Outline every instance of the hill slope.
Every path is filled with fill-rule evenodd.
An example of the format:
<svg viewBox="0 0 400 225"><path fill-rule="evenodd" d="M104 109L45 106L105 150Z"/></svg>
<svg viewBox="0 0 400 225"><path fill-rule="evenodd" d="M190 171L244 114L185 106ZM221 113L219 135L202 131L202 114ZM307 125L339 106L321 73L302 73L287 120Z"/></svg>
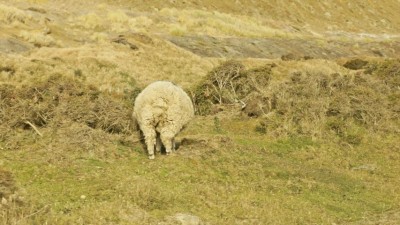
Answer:
<svg viewBox="0 0 400 225"><path fill-rule="evenodd" d="M400 71L399 53L400 1L381 0L377 6L373 1L179 1L151 0L147 1L107 0L92 2L72 0L68 1L27 0L13 1L0 0L0 224L183 224L189 220L206 224L396 224L400 207L399 127ZM179 148L173 156L157 155L154 161L147 160L145 149L131 116L134 98L143 87L156 80L170 80L184 87L193 99L197 113L195 120L177 137Z"/></svg>

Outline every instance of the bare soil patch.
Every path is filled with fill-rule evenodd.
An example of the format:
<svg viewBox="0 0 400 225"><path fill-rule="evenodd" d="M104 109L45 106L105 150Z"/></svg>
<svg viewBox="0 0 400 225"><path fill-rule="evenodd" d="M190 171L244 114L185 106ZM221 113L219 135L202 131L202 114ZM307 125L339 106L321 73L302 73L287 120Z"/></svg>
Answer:
<svg viewBox="0 0 400 225"><path fill-rule="evenodd" d="M169 36L165 38L178 46L194 53L200 56L207 57L242 58L261 58L276 59L290 55L294 55L296 59L301 58L311 58L334 59L344 57L366 56L373 57L397 57L400 53L400 42L396 41L388 41L382 42L376 41L366 42L348 41L309 39L298 39L294 38L290 39L280 38L239 38L235 37L229 38L223 38L207 36Z"/></svg>

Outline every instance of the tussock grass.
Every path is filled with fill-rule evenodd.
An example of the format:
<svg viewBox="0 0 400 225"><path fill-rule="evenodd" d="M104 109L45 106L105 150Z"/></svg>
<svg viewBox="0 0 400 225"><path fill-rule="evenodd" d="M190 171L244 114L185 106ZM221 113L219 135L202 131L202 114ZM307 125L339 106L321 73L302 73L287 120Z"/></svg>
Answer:
<svg viewBox="0 0 400 225"><path fill-rule="evenodd" d="M252 17L227 14L216 11L212 12L208 11L194 9L178 10L174 8L164 8L156 13L144 13L136 15L128 14L128 12L116 9L110 10L100 7L95 11L75 17L69 19L75 28L80 28L89 29L96 32L112 31L117 32L125 32L129 31L144 32L152 32L168 34L180 36L187 35L204 35L228 37L234 36L239 37L295 37L295 34L276 29L269 26Z"/></svg>
<svg viewBox="0 0 400 225"><path fill-rule="evenodd" d="M33 18L28 14L22 10L16 8L11 6L3 5L5 4L0 4L0 22L8 24L18 23L22 23L23 24L27 22Z"/></svg>
<svg viewBox="0 0 400 225"><path fill-rule="evenodd" d="M106 28L102 25L103 23L102 18L98 15L97 14L92 12L85 15L83 15L77 18L77 24L83 27L84 28L94 30L103 30Z"/></svg>
<svg viewBox="0 0 400 225"><path fill-rule="evenodd" d="M97 32L126 32L130 31L141 32L146 32L150 31L153 26L156 26L150 16L138 15L140 16L128 16L126 12L121 10L107 10L103 8L100 8L96 11L81 15L76 18L70 18L69 21L73 22L73 27L80 28L88 29Z"/></svg>
<svg viewBox="0 0 400 225"><path fill-rule="evenodd" d="M17 55L9 57L1 56L0 66L1 82L22 84L39 74L47 76L55 73L64 74L71 77L76 77L80 76L88 84L94 85L103 91L107 91L111 93L123 93L132 89L132 86L136 85L142 87L156 80L170 80L181 85L186 88L192 86L196 80L200 80L206 70L213 67L212 60L205 60L188 52L178 49L171 44L156 38L147 35L137 36L132 35L132 37L127 35L130 41L139 47L139 51L132 51L128 46L111 43L109 36L106 43L100 44L101 48L95 45L86 45L78 47L54 48L42 48L26 57Z"/></svg>
<svg viewBox="0 0 400 225"><path fill-rule="evenodd" d="M46 47L55 46L59 45L53 37L49 35L47 35L42 32L35 32L21 31L19 35L20 37L28 42L33 44L37 47L41 47L45 46Z"/></svg>
<svg viewBox="0 0 400 225"><path fill-rule="evenodd" d="M160 10L160 15L167 18L165 21L171 21L173 22L163 24L172 35L190 35L195 34L202 35L219 36L254 37L293 37L293 34L286 33L281 30L272 28L251 17L228 14L215 11L213 12L201 10L179 10L172 8L164 8Z"/></svg>

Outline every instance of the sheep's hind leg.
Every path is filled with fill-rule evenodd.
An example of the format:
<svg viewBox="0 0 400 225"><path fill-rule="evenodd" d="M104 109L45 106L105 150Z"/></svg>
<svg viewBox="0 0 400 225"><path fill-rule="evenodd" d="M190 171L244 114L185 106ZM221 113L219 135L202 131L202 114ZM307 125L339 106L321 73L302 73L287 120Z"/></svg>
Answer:
<svg viewBox="0 0 400 225"><path fill-rule="evenodd" d="M168 155L174 151L174 136L172 135L167 134L169 133L161 133L161 139L166 151L167 156Z"/></svg>
<svg viewBox="0 0 400 225"><path fill-rule="evenodd" d="M156 152L161 153L162 144L160 136L161 135L157 133L156 142Z"/></svg>
<svg viewBox="0 0 400 225"><path fill-rule="evenodd" d="M143 133L145 137L145 141L148 153L148 155L149 159L153 159L155 158L154 154L154 150L156 143L156 134L155 130L147 128L148 129L142 129Z"/></svg>

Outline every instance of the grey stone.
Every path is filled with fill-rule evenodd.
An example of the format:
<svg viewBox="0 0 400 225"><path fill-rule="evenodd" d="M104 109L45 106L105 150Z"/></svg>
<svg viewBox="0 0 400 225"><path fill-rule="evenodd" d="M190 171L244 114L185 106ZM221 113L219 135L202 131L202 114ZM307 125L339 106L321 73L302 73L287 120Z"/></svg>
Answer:
<svg viewBox="0 0 400 225"><path fill-rule="evenodd" d="M179 213L174 216L177 222L179 222L183 225L201 225L203 224L200 218L196 216L188 214Z"/></svg>
<svg viewBox="0 0 400 225"><path fill-rule="evenodd" d="M4 39L0 38L0 52L11 53L19 53L27 51L31 49L32 47L16 39L12 38L8 38Z"/></svg>

